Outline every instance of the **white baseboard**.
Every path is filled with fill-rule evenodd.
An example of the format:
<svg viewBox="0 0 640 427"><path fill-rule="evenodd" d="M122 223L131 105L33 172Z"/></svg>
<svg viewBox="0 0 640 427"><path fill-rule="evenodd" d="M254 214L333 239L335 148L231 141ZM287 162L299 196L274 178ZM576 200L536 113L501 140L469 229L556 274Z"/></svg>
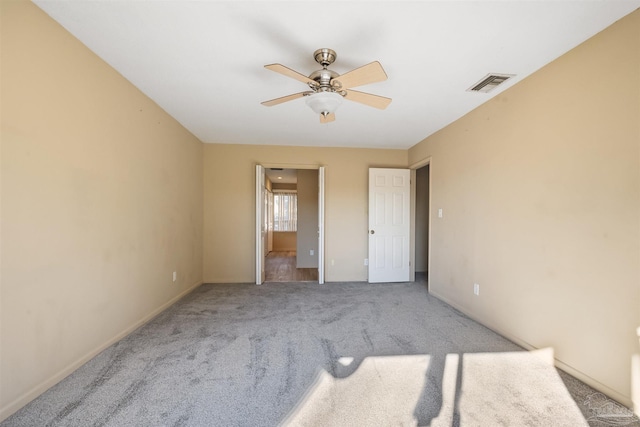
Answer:
<svg viewBox="0 0 640 427"><path fill-rule="evenodd" d="M633 409L633 403L630 398L605 385L586 374L572 367L559 359L554 357L554 363L556 367L578 379L598 391L626 406ZM494 325L488 324L484 321L469 313L463 308L436 292L428 291L431 295L453 307L475 321L490 329L500 335L528 350L538 350L540 349L523 340L516 336L502 330Z"/></svg>
<svg viewBox="0 0 640 427"><path fill-rule="evenodd" d="M202 284L204 282L197 282L170 300L151 312L104 343L79 359L22 395L4 407L0 409L0 423L40 395L53 386L65 378L84 364L104 350L146 323L183 297Z"/></svg>

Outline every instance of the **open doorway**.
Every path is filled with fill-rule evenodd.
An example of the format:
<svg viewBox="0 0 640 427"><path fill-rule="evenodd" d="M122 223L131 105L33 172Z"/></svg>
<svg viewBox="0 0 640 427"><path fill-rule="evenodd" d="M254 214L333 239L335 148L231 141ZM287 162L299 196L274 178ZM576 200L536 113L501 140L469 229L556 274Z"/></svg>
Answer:
<svg viewBox="0 0 640 427"><path fill-rule="evenodd" d="M430 218L429 214L430 208L430 164L426 165L416 169L415 180L415 241L415 281L421 281L428 282L429 260L429 246Z"/></svg>
<svg viewBox="0 0 640 427"><path fill-rule="evenodd" d="M265 168L266 210L265 260L265 282L285 282L318 281L319 252L318 243L318 200L319 170L309 169Z"/></svg>

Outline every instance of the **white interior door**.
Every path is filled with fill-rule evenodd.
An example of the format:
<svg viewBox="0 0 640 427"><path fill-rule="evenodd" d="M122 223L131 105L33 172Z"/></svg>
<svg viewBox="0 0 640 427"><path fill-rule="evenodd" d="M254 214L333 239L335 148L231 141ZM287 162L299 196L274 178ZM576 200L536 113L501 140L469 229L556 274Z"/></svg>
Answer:
<svg viewBox="0 0 640 427"><path fill-rule="evenodd" d="M265 225L266 221L265 196L266 192L265 183L265 172L264 167L260 165L256 165L256 221L255 225L256 229L256 252L255 256L256 260L256 284L261 285L265 279L265 241L266 229Z"/></svg>
<svg viewBox="0 0 640 427"><path fill-rule="evenodd" d="M267 217L267 245L266 252L267 254L273 251L273 229L274 225L273 216L273 193L267 189L267 213L266 211Z"/></svg>
<svg viewBox="0 0 640 427"><path fill-rule="evenodd" d="M324 208L324 187L325 167L319 167L319 172L318 179L319 185L318 208L319 209L318 214L318 281L320 285L324 283Z"/></svg>
<svg viewBox="0 0 640 427"><path fill-rule="evenodd" d="M369 168L369 282L400 282L409 281L410 277L410 169L393 169Z"/></svg>

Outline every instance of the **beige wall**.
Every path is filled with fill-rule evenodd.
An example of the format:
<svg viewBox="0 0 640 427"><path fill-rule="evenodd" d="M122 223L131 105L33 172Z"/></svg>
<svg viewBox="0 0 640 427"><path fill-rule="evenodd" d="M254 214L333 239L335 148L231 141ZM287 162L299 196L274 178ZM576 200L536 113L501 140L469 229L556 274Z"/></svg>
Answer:
<svg viewBox="0 0 640 427"><path fill-rule="evenodd" d="M367 279L367 271L363 261L367 256L367 184L369 167L407 167L407 150L326 148L242 145L204 144L204 282L252 282L255 277L255 199L255 164L260 163L300 169L303 165L326 166L326 204L325 209L326 281L361 281ZM232 204L233 209L221 209L221 202Z"/></svg>
<svg viewBox="0 0 640 427"><path fill-rule="evenodd" d="M1 38L2 144L1 281L0 420L69 373L98 350L136 326L202 280L202 143L29 1L1 1ZM177 283L172 281L172 271L177 271Z"/></svg>
<svg viewBox="0 0 640 427"><path fill-rule="evenodd" d="M528 78L409 150L410 164L432 156L432 214L442 207L443 218L433 218L432 227L431 291L486 324L532 347L553 347L559 360L594 384L630 405L630 367L632 354L639 352L636 330L640 322L640 14L638 10ZM480 283L480 296L473 296L473 283Z"/></svg>
<svg viewBox="0 0 640 427"><path fill-rule="evenodd" d="M282 190L297 190L297 184L289 184L275 183L271 185L273 185L273 189Z"/></svg>
<svg viewBox="0 0 640 427"><path fill-rule="evenodd" d="M296 258L297 268L318 268L318 197L319 193L318 180L319 170L299 170L297 174L297 199L298 203L297 222L297 249ZM309 253L313 249L313 256Z"/></svg>
<svg viewBox="0 0 640 427"><path fill-rule="evenodd" d="M273 231L273 251L296 251L297 247L297 232L283 232Z"/></svg>

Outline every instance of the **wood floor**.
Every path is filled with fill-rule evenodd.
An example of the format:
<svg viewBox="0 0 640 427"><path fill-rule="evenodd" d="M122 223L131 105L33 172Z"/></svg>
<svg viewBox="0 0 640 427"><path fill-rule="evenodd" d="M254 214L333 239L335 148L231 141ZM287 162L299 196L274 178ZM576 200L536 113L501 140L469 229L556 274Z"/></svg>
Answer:
<svg viewBox="0 0 640 427"><path fill-rule="evenodd" d="M318 270L315 268L296 268L296 251L291 252L271 252L267 255L265 265L265 281L278 282L293 282L314 281L318 281Z"/></svg>

